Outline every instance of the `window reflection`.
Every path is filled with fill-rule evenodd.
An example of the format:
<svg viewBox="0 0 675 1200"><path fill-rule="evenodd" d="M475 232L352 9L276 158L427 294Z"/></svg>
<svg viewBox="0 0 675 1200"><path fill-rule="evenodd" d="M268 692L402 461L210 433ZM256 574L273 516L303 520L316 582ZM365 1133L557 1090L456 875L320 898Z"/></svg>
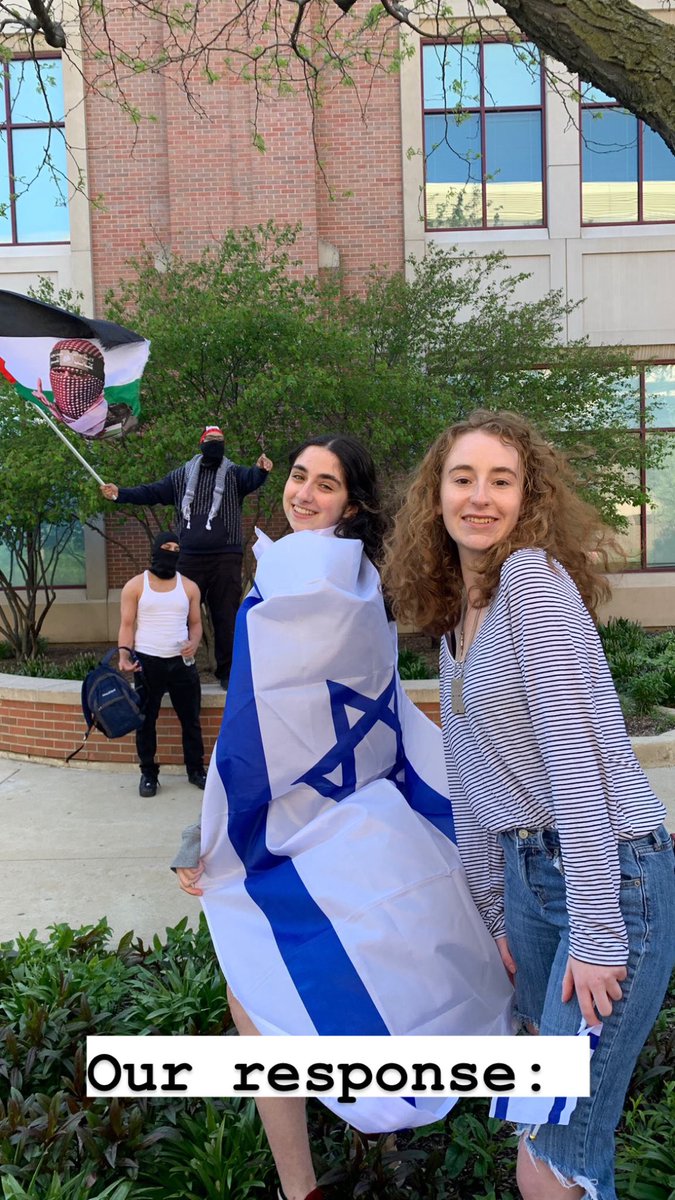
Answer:
<svg viewBox="0 0 675 1200"><path fill-rule="evenodd" d="M543 198L541 132L541 114L537 112L512 112L486 115L486 128L487 212L489 225L541 225L543 218Z"/></svg>
<svg viewBox="0 0 675 1200"><path fill-rule="evenodd" d="M13 137L17 227L18 241L23 242L47 242L67 240L69 227L66 185L66 149L61 130L23 129L14 131Z"/></svg>
<svg viewBox="0 0 675 1200"><path fill-rule="evenodd" d="M670 428L675 429L675 365L671 364L652 366L645 373L645 387L646 401L655 404L655 411L650 422L651 427Z"/></svg>
<svg viewBox="0 0 675 1200"><path fill-rule="evenodd" d="M480 101L479 46L446 43L423 46L423 83L425 108L437 108L446 109L479 107Z"/></svg>
<svg viewBox="0 0 675 1200"><path fill-rule="evenodd" d="M582 219L585 224L608 224L665 221L675 221L675 157L657 134L597 88L586 85L582 87L581 127L582 137Z"/></svg>
<svg viewBox="0 0 675 1200"><path fill-rule="evenodd" d="M628 569L635 570L641 567L641 508L630 505L620 505L618 509L619 513L628 523L626 529L618 534L616 539L620 550L620 554L610 555L609 565L612 570L620 571Z"/></svg>
<svg viewBox="0 0 675 1200"><path fill-rule="evenodd" d="M64 121L64 111L62 77L62 65L59 59L39 59L39 66L34 60L16 59L9 62L9 86L11 119L13 124L60 123Z"/></svg>
<svg viewBox="0 0 675 1200"><path fill-rule="evenodd" d="M648 127L643 126L643 202L644 208L643 219L651 221L673 220L675 213L675 158L660 136Z"/></svg>
<svg viewBox="0 0 675 1200"><path fill-rule="evenodd" d="M2 66L0 149L0 243L46 243L68 241L69 235L62 71L62 64L59 58L40 57L37 61L21 58L12 59Z"/></svg>
<svg viewBox="0 0 675 1200"><path fill-rule="evenodd" d="M658 469L650 469L647 473L647 486L650 496L651 506L647 508L647 536L646 540L647 566L675 566L675 523L672 518L675 507L675 433L670 439L671 444L664 465Z"/></svg>
<svg viewBox="0 0 675 1200"><path fill-rule="evenodd" d="M586 223L637 221L638 215L637 161L637 119L631 114L617 108L586 109L582 114L582 136L583 144L582 161L583 183L582 190L583 218Z"/></svg>
<svg viewBox="0 0 675 1200"><path fill-rule="evenodd" d="M523 107L541 106L541 71L538 53L532 47L525 44L515 45L499 43L487 43L484 47L485 108Z"/></svg>
<svg viewBox="0 0 675 1200"><path fill-rule="evenodd" d="M456 117L450 114L426 116L425 125L425 141L427 157L427 220L429 227L434 228L455 225L473 226L482 224L481 144L479 116L470 115Z"/></svg>
<svg viewBox="0 0 675 1200"><path fill-rule="evenodd" d="M86 581L84 535L83 526L78 522L74 522L66 542L60 545L67 532L67 526L46 524L41 525L43 552L47 560L53 555L56 546L59 546L53 579L53 586L84 586ZM12 556L8 547L0 542L0 567L8 576L14 586L24 586L25 576L16 560Z"/></svg>
<svg viewBox="0 0 675 1200"><path fill-rule="evenodd" d="M544 216L541 65L539 53L533 45L496 42L467 46L448 44L423 45L423 88L425 112L425 181L427 229L543 225Z"/></svg>
<svg viewBox="0 0 675 1200"><path fill-rule="evenodd" d="M12 242L12 232L9 177L9 172L7 150L7 137L6 132L0 130L0 243L4 244Z"/></svg>

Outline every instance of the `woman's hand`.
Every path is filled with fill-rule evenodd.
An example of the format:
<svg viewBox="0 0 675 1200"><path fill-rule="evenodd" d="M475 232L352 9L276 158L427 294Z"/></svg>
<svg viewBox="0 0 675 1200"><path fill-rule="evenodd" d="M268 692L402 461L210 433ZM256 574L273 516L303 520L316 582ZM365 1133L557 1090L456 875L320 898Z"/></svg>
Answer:
<svg viewBox="0 0 675 1200"><path fill-rule="evenodd" d="M512 985L514 984L514 979L517 968L516 964L510 952L507 937L503 935L494 939L504 966Z"/></svg>
<svg viewBox="0 0 675 1200"><path fill-rule="evenodd" d="M562 1002L567 1003L575 992L584 1019L589 1026L597 1025L599 1013L600 1019L611 1016L614 1001L620 1000L622 996L621 981L625 980L628 971L625 966L611 966L586 963L569 956L562 987Z"/></svg>
<svg viewBox="0 0 675 1200"><path fill-rule="evenodd" d="M190 895L197 896L203 895L203 889L196 886L197 883L204 871L204 863L201 858L197 867L191 868L180 867L176 869L176 873L179 885L183 891Z"/></svg>

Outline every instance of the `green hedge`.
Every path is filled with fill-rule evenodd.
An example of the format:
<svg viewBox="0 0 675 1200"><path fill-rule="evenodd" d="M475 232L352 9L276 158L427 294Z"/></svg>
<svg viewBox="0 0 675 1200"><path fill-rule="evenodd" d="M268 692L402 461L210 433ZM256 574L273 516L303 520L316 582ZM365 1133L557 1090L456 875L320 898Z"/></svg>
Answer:
<svg viewBox="0 0 675 1200"><path fill-rule="evenodd" d="M647 714L656 704L675 708L675 630L649 635L639 623L620 618L610 620L607 625L599 626L599 632L617 690L622 697L626 697L637 714Z"/></svg>
<svg viewBox="0 0 675 1200"><path fill-rule="evenodd" d="M184 921L147 947L129 933L113 947L107 923L75 930L63 925L54 927L47 943L33 935L0 946L0 1192L5 1200L273 1200L277 1196L274 1167L251 1102L238 1100L87 1098L85 1094L85 1038L87 1034L218 1034L231 1027L224 985L204 919L193 933ZM486 1101L462 1101L446 1121L423 1131L399 1135L396 1151L383 1138L367 1146L316 1101L309 1104L312 1144L321 1177L333 1198L450 1200L517 1200L514 1172L515 1140L507 1127L486 1117ZM670 1200L675 1172L675 1086L667 1081L675 1051L675 994L671 993L637 1068L619 1142L620 1194L627 1200Z"/></svg>

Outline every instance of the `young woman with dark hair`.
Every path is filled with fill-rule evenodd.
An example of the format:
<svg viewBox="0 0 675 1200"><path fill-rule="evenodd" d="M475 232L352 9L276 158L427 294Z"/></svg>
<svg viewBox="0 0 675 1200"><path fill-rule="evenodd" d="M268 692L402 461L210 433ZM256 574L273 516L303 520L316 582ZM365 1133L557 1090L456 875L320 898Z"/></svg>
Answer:
<svg viewBox="0 0 675 1200"><path fill-rule="evenodd" d="M211 761L204 800L201 843L188 839L174 863L183 890L202 899L228 988L232 1016L240 1034L498 1034L510 1031L511 989L498 954L470 897L454 840L438 730L408 701L397 678L395 638L388 622L376 564L381 554L383 526L373 459L354 438L342 435L307 440L292 455L282 503L293 534L275 543L261 538L255 584L238 615L231 685L218 744ZM257 1100L283 1190L282 1200L319 1200L309 1145L304 1098L284 1097ZM323 1096L322 1101L363 1132L383 1132L433 1122L450 1109L452 1098L359 1098L351 1105Z"/></svg>
<svg viewBox="0 0 675 1200"><path fill-rule="evenodd" d="M284 510L294 531L313 526L290 520L286 497L290 484L301 484L306 473L301 464L309 451L314 457L314 452L324 450L338 459L348 496L349 503L337 521L334 530L335 536L361 540L366 554L372 563L377 566L382 557L385 522L381 509L374 462L370 454L358 440L348 435L327 435L308 439L289 455L289 476L284 495Z"/></svg>

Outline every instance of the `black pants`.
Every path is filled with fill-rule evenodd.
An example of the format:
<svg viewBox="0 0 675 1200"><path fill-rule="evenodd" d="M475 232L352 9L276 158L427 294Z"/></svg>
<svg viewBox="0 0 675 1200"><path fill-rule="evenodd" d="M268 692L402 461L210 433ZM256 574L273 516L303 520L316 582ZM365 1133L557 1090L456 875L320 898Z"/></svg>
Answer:
<svg viewBox="0 0 675 1200"><path fill-rule="evenodd" d="M218 678L228 677L231 667L235 620L241 599L241 586L242 554L235 552L199 555L193 554L179 557L178 571L196 583L200 589L202 602L207 604L214 629L216 667L215 672Z"/></svg>
<svg viewBox="0 0 675 1200"><path fill-rule="evenodd" d="M188 774L203 770L204 752L200 720L201 688L196 665L186 666L181 656L166 658L137 653L143 670L134 676L135 686L144 705L145 717L144 724L136 731L136 747L142 773L156 779L159 773L159 764L155 763L156 745L156 724L163 696L167 690L181 725L184 760Z"/></svg>

